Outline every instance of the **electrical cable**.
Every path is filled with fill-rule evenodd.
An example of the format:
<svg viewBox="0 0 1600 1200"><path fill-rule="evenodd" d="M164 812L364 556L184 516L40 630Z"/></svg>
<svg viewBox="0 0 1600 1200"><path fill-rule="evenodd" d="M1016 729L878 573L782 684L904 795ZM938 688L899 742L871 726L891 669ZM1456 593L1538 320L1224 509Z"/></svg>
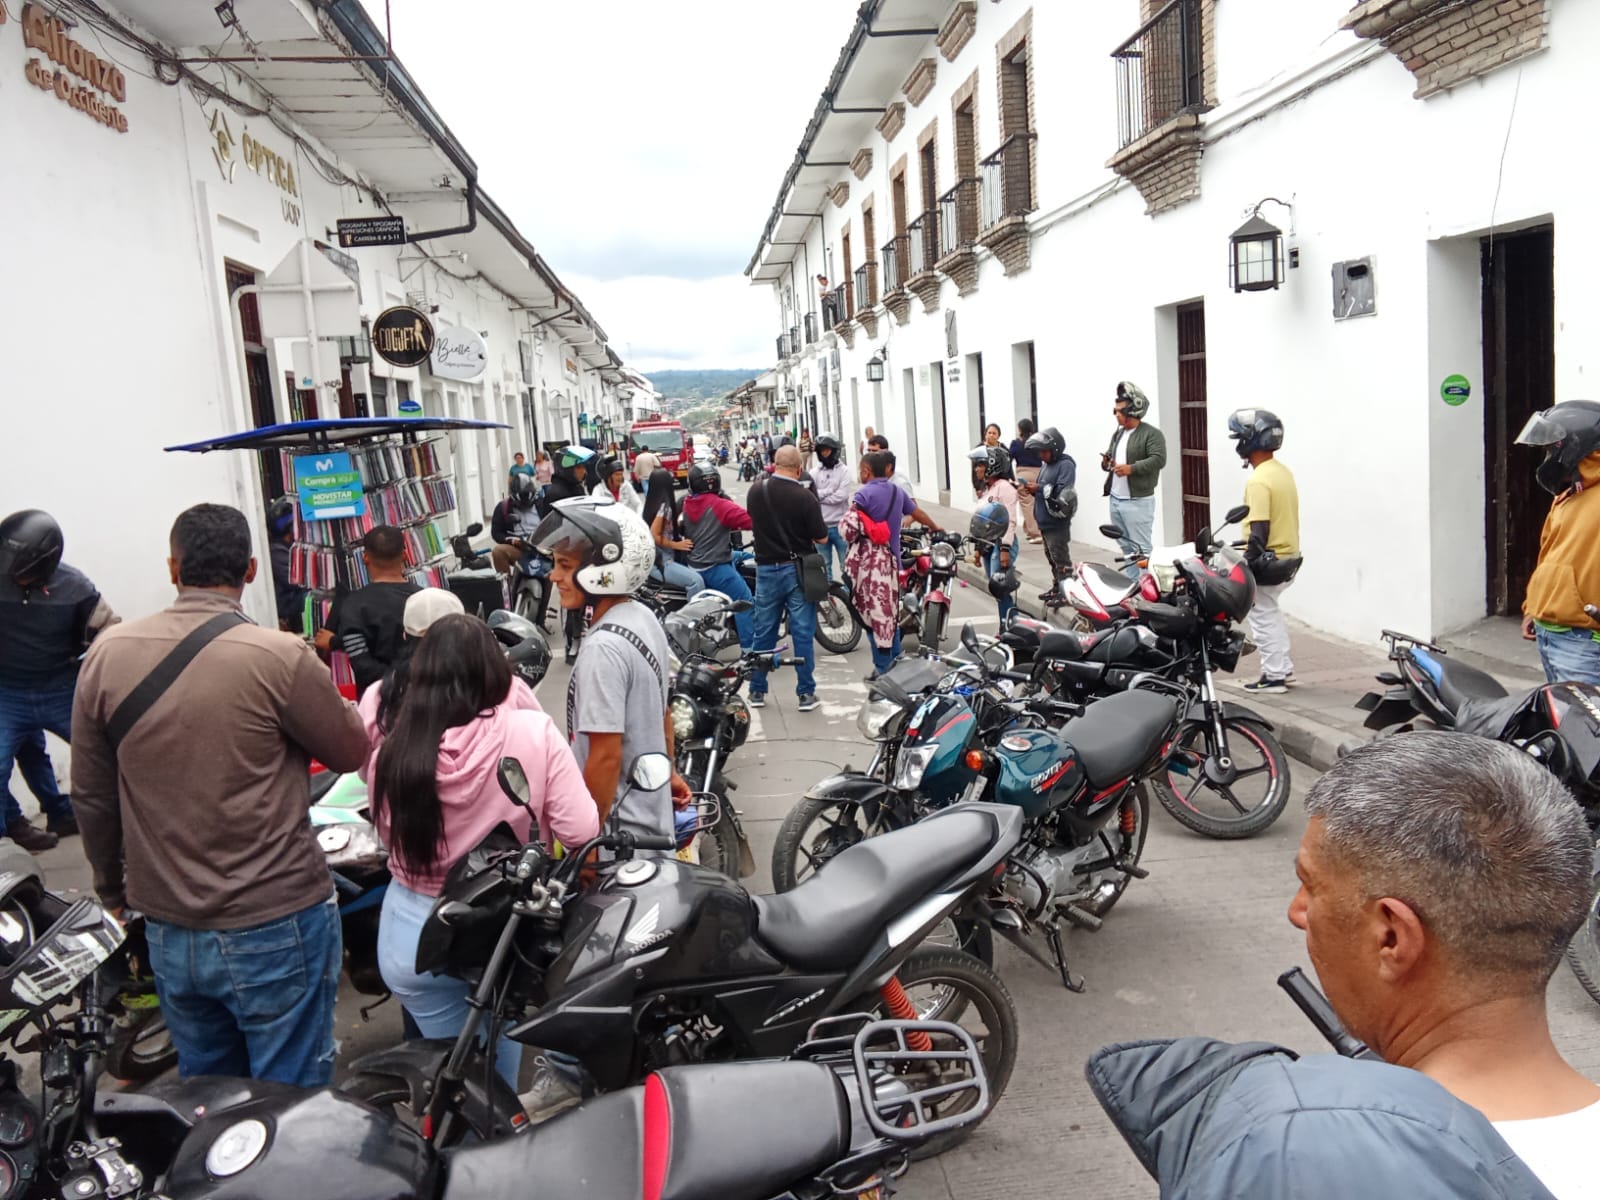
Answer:
<svg viewBox="0 0 1600 1200"><path fill-rule="evenodd" d="M1522 69L1519 65L1517 73L1506 131L1499 160L1495 192L1491 207L1488 232L1488 249L1491 259L1493 254L1495 225L1497 216L1498 203L1501 193L1505 163L1513 130L1522 76Z"/></svg>

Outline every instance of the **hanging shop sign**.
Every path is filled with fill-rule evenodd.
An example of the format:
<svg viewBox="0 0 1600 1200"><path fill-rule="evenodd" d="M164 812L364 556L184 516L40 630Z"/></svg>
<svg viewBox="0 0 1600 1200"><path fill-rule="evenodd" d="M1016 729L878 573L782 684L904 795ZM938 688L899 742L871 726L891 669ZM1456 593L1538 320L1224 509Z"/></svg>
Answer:
<svg viewBox="0 0 1600 1200"><path fill-rule="evenodd" d="M482 337L475 331L455 325L440 325L430 356L430 368L433 374L443 378L466 382L474 381L483 375L487 367L487 351Z"/></svg>
<svg viewBox="0 0 1600 1200"><path fill-rule="evenodd" d="M126 81L122 70L114 63L95 54L67 35L68 25L46 13L38 4L25 4L21 13L24 49L41 51L42 56L29 57L25 66L25 78L42 90L53 92L58 99L117 132L126 133L130 125L122 111L102 97L121 102L126 102ZM46 60L57 65L53 69Z"/></svg>
<svg viewBox="0 0 1600 1200"><path fill-rule="evenodd" d="M577 363L570 357L563 357L563 373L565 378L571 382L576 382L579 376Z"/></svg>
<svg viewBox="0 0 1600 1200"><path fill-rule="evenodd" d="M414 367L429 359L435 345L434 328L428 316L410 306L395 306L384 311L373 321L371 334L374 351L387 362L396 367Z"/></svg>
<svg viewBox="0 0 1600 1200"><path fill-rule="evenodd" d="M379 216L370 218L338 219L336 225L338 240L341 247L348 248L404 244L406 239L404 220L401 216Z"/></svg>
<svg viewBox="0 0 1600 1200"><path fill-rule="evenodd" d="M308 521L340 519L364 515L366 509L361 474L353 467L349 453L334 453L302 455L294 458L294 478L302 519Z"/></svg>

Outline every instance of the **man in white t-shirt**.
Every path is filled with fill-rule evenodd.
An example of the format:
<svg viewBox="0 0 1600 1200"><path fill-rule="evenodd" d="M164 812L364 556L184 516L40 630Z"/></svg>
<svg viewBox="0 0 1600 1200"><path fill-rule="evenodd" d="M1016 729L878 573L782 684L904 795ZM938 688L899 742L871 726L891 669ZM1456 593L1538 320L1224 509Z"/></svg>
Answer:
<svg viewBox="0 0 1600 1200"><path fill-rule="evenodd" d="M1600 1138L1600 1088L1569 1066L1551 1040L1546 1013L1546 988L1589 907L1594 847L1583 814L1567 789L1529 756L1503 743L1452 733L1410 733L1372 744L1340 761L1314 785L1306 801L1311 818L1295 861L1301 885L1288 911L1291 922L1306 933L1308 955L1334 1008L1349 1030L1388 1062L1419 1071L1483 1114L1558 1200L1600 1196L1600 1172L1592 1162L1593 1146Z"/></svg>

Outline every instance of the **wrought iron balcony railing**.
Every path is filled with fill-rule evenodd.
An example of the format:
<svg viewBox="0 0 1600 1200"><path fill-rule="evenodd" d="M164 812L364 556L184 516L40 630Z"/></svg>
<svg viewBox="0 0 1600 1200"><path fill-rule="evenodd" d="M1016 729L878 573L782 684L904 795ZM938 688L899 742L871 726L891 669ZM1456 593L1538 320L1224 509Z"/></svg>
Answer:
<svg viewBox="0 0 1600 1200"><path fill-rule="evenodd" d="M1199 4L1192 0L1172 0L1112 53L1116 68L1119 146L1124 148L1176 115L1204 107L1204 78Z"/></svg>
<svg viewBox="0 0 1600 1200"><path fill-rule="evenodd" d="M1024 215L1033 209L1031 147L1036 135L1030 132L1015 134L1005 140L996 151L980 163L981 198L981 231L986 231L1008 218Z"/></svg>

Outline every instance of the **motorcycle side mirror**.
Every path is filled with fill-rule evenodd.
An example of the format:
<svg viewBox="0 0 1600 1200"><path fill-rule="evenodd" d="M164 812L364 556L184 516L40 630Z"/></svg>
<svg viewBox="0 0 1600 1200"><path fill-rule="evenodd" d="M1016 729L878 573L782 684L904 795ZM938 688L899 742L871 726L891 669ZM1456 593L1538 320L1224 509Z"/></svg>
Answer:
<svg viewBox="0 0 1600 1200"><path fill-rule="evenodd" d="M962 646L975 655L981 657L981 648L973 626L970 622L963 625L960 636Z"/></svg>
<svg viewBox="0 0 1600 1200"><path fill-rule="evenodd" d="M1108 523L1102 524L1097 528L1102 535L1114 540L1120 540L1123 535L1122 528Z"/></svg>
<svg viewBox="0 0 1600 1200"><path fill-rule="evenodd" d="M637 756L629 773L634 786L643 791L656 791L668 784L672 776L672 761L663 753L648 753Z"/></svg>
<svg viewBox="0 0 1600 1200"><path fill-rule="evenodd" d="M497 773L498 782L504 794L515 803L527 809L531 798L531 788L525 772L519 760L513 757L502 757L499 762Z"/></svg>
<svg viewBox="0 0 1600 1200"><path fill-rule="evenodd" d="M1246 505L1238 505L1228 510L1225 516L1225 524L1230 525L1241 521L1249 514L1249 507Z"/></svg>
<svg viewBox="0 0 1600 1200"><path fill-rule="evenodd" d="M1193 545L1198 554L1204 555L1210 552L1212 537L1211 528L1207 526L1202 528L1196 535Z"/></svg>
<svg viewBox="0 0 1600 1200"><path fill-rule="evenodd" d="M483 532L483 526L481 522L473 522L466 528L465 533L467 537L475 537L479 535Z"/></svg>

